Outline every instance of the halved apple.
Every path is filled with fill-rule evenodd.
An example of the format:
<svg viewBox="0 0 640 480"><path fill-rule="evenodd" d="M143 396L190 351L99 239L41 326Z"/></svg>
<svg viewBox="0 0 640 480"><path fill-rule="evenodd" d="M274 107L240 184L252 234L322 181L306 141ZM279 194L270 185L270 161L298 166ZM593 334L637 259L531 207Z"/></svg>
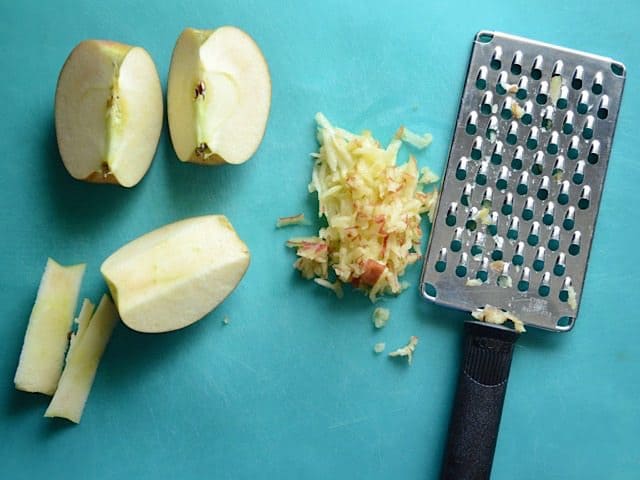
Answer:
<svg viewBox="0 0 640 480"><path fill-rule="evenodd" d="M250 36L236 27L225 26L214 30L185 29L178 39L173 52L169 73L167 98L169 127L173 145L179 160L207 164L240 164L249 159L257 149L263 138L269 113L271 97L271 82L267 64L258 46Z"/></svg>
<svg viewBox="0 0 640 480"><path fill-rule="evenodd" d="M116 183L126 187L131 187L138 183L150 167L160 136L163 118L163 101L160 81L153 61L145 49L110 41L86 40L77 45L66 60L59 77L55 98L55 122L59 150L65 167L74 178L96 183Z"/></svg>
<svg viewBox="0 0 640 480"><path fill-rule="evenodd" d="M178 329L194 323L212 310L232 292L243 276L248 266L250 257L248 249L239 237L226 217L218 214L187 219L163 227L139 237L113 253L101 266L101 271L109 287L123 322L132 329L142 332L164 332Z"/></svg>

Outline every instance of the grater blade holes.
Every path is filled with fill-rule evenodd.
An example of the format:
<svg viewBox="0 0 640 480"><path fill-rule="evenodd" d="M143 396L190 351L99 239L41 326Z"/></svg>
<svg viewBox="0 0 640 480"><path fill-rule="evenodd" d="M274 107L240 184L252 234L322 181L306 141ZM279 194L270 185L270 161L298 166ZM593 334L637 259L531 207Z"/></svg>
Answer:
<svg viewBox="0 0 640 480"><path fill-rule="evenodd" d="M481 66L478 71L475 84L477 89L481 90L485 90L487 86L487 80L488 70L486 66Z"/></svg>
<svg viewBox="0 0 640 480"><path fill-rule="evenodd" d="M540 80L542 76L543 58L541 55L537 55L534 59L531 69L531 77L535 80Z"/></svg>
<svg viewBox="0 0 640 480"><path fill-rule="evenodd" d="M492 55L490 63L490 67L494 70L499 70L502 66L502 58L503 52L501 47L497 46L494 50L493 54Z"/></svg>
<svg viewBox="0 0 640 480"><path fill-rule="evenodd" d="M594 79L593 81L591 91L596 95L600 95L603 91L603 76L602 72L598 72L594 75Z"/></svg>

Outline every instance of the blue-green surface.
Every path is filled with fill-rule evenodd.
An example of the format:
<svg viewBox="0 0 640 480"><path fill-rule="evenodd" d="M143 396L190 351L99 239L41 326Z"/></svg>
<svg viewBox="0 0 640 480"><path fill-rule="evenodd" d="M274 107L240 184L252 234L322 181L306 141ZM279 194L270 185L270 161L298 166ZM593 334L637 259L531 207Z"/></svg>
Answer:
<svg viewBox="0 0 640 480"><path fill-rule="evenodd" d="M413 289L385 302L393 316L385 330L374 331L370 319L372 304L356 293L338 302L331 293L299 278L291 267L295 256L282 245L288 236L311 233L311 228L274 229L275 218L300 212L313 216L316 200L306 193L311 164L308 154L316 149L313 116L318 109L339 125L355 130L369 129L386 141L400 124L434 133L435 142L418 160L439 170L444 164L473 35L479 29L495 29L611 56L627 64L628 77L581 309L575 330L563 336L531 330L517 344L494 467L494 479L640 479L640 351L637 338L638 278L635 239L638 235L638 146L640 10L635 2L536 1L528 3L496 1L427 4L423 2L294 2L132 1L94 2L3 1L0 10L0 79L3 110L0 116L0 193L3 229L0 248L0 477L14 479L218 478L223 479L290 478L437 478L458 363L463 315L427 305ZM273 84L272 109L266 135L257 156L240 167L207 168L177 162L165 127L154 163L144 180L132 190L80 183L69 178L60 161L53 126L53 98L58 72L72 47L84 38L106 38L145 47L155 60L164 85L174 42L184 26L208 28L224 24L238 25L257 39L269 63ZM106 351L80 426L42 418L47 399L14 391L12 382L26 324L47 255L64 263L89 262L81 294L97 300L105 289L98 266L115 248L145 232L180 218L207 213L226 213L253 253L251 267L237 290L208 318L180 332L144 336L119 325ZM412 367L372 353L374 342L401 345L414 333L421 339ZM416 265L405 277L416 286L420 269Z"/></svg>

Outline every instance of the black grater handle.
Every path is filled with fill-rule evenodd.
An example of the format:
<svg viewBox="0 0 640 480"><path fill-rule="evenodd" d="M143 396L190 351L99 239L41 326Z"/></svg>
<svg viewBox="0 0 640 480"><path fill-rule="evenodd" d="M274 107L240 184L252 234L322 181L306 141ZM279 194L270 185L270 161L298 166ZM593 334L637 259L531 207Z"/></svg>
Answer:
<svg viewBox="0 0 640 480"><path fill-rule="evenodd" d="M489 479L495 450L514 346L519 334L511 329L468 320L464 327L464 353L449 428L441 476L441 480L480 480Z"/></svg>

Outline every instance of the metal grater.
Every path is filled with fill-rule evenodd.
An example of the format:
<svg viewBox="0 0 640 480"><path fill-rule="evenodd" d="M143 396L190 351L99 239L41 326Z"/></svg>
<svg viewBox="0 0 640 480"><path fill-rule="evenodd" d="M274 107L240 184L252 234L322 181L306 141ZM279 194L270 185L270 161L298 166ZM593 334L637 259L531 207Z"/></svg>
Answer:
<svg viewBox="0 0 640 480"><path fill-rule="evenodd" d="M502 33L483 31L476 34L438 207L422 273L422 292L425 297L441 305L468 311L490 304L513 313L528 325L556 331L567 331L573 326L582 292L588 258L625 80L625 66L611 59L558 47Z"/></svg>

